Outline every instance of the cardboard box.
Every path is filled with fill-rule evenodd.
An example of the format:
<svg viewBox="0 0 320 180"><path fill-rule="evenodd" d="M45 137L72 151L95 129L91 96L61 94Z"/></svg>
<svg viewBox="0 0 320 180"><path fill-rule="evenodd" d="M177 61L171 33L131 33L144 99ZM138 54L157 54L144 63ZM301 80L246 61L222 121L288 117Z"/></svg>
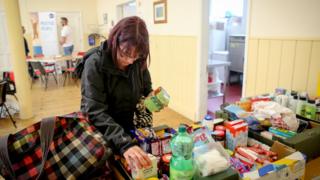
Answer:
<svg viewBox="0 0 320 180"><path fill-rule="evenodd" d="M248 136L248 124L243 120L237 120L233 121L227 121L225 122L226 132L226 147L231 150L234 151L237 146L247 146Z"/></svg>
<svg viewBox="0 0 320 180"><path fill-rule="evenodd" d="M308 129L300 133L291 138L284 139L278 138L273 136L272 139L269 139L260 135L260 133L255 131L249 130L249 137L251 137L268 145L272 145L274 141L278 141L303 153L307 157L307 161L309 161L316 158L320 156L320 128L319 124L315 123L311 123L312 127L312 129Z"/></svg>
<svg viewBox="0 0 320 180"><path fill-rule="evenodd" d="M278 153L279 160L276 161L270 164L264 166L254 171L249 172L243 174L243 179L248 180L269 180L271 179L282 180L303 179L305 171L305 166L306 162L305 157L302 153L291 148L277 141L275 141L271 148L271 150L277 153Z"/></svg>

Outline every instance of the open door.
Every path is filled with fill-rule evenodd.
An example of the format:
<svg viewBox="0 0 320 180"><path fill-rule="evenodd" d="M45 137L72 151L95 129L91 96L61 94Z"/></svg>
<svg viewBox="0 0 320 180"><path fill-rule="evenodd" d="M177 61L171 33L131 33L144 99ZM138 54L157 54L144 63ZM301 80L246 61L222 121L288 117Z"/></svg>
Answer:
<svg viewBox="0 0 320 180"><path fill-rule="evenodd" d="M234 102L240 100L242 95L245 58L246 37L247 33L248 0L210 0L209 27L209 40L208 79L208 113L211 114L220 109L220 104L227 102Z"/></svg>

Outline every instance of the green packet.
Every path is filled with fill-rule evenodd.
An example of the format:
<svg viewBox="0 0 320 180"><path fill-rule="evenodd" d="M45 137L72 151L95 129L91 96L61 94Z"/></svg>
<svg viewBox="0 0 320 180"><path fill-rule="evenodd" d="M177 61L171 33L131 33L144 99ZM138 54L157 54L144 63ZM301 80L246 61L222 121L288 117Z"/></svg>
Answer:
<svg viewBox="0 0 320 180"><path fill-rule="evenodd" d="M165 107L168 106L170 99L170 97L168 93L161 87L160 87L155 90L145 99L144 104L149 111L152 112L159 111Z"/></svg>

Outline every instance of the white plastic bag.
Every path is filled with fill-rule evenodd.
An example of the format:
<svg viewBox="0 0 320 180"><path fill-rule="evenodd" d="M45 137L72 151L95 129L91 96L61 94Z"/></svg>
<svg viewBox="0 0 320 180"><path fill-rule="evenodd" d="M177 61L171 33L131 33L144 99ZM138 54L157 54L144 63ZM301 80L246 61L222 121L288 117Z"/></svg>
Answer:
<svg viewBox="0 0 320 180"><path fill-rule="evenodd" d="M270 101L261 101L257 102L254 102L252 106L254 116L258 119L282 119L283 123L288 127L288 130L295 131L297 131L299 124L298 120L297 120L294 112L290 109L286 107L282 106L276 102ZM282 128L284 127L279 127Z"/></svg>
<svg viewBox="0 0 320 180"><path fill-rule="evenodd" d="M194 155L195 161L198 171L197 175L200 176L204 177L212 175L228 169L230 165L229 161L230 157L228 153L223 148L220 143L214 142L210 142L210 143L194 149Z"/></svg>

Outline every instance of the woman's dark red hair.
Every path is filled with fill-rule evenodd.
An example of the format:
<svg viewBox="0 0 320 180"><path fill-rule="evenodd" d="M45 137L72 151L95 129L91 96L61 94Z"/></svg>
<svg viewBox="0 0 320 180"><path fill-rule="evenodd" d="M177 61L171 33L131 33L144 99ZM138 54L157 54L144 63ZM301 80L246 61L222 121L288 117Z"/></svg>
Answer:
<svg viewBox="0 0 320 180"><path fill-rule="evenodd" d="M147 68L147 58L150 62L149 39L149 34L145 22L140 18L136 16L132 16L124 18L117 23L111 31L108 38L108 50L111 54L114 62L117 66L117 50L120 48L120 44L124 44L126 51L130 51L134 48L136 54L140 56L139 60L142 62L141 65L142 70Z"/></svg>

